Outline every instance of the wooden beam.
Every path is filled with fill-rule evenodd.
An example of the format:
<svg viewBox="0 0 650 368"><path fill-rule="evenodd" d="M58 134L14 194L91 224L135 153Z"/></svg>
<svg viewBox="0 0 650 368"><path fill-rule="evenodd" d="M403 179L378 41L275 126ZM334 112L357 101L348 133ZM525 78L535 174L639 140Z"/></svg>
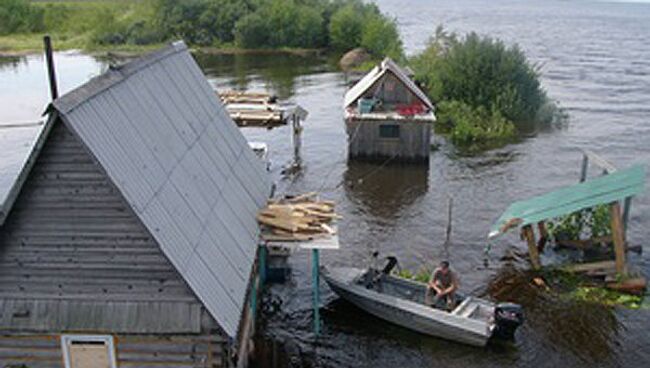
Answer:
<svg viewBox="0 0 650 368"><path fill-rule="evenodd" d="M583 153L583 158L581 170L580 182L582 182L586 181L588 168L589 160L589 156L585 153Z"/></svg>
<svg viewBox="0 0 650 368"><path fill-rule="evenodd" d="M540 253L544 251L544 248L548 240L549 235L544 221L540 221L537 225L538 225L539 235L540 233L540 238L538 244L538 250Z"/></svg>
<svg viewBox="0 0 650 368"><path fill-rule="evenodd" d="M541 264L538 250L533 229L531 225L527 225L522 228L522 233L527 242L529 251L530 258L533 269L537 270L541 268Z"/></svg>
<svg viewBox="0 0 650 368"><path fill-rule="evenodd" d="M625 264L625 240L624 238L622 221L621 210L619 202L613 202L610 206L611 226L616 258L616 272L620 275L624 274L626 269Z"/></svg>
<svg viewBox="0 0 650 368"><path fill-rule="evenodd" d="M628 226L629 217L632 197L628 197L624 199L623 216L623 227L624 235L625 239L627 239L626 237Z"/></svg>

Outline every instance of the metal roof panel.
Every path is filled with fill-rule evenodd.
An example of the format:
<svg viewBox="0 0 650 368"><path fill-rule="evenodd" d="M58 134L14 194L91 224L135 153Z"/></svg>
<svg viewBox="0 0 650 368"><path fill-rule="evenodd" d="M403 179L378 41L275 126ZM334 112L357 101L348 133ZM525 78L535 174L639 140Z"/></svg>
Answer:
<svg viewBox="0 0 650 368"><path fill-rule="evenodd" d="M173 264L208 310L229 336L235 337L245 303L244 298L256 251L259 230L254 216L270 193L270 181L267 173L249 148L245 139L228 115L198 66L182 43L176 44L121 67L115 68L52 103L66 123L79 137L123 195Z"/></svg>
<svg viewBox="0 0 650 368"><path fill-rule="evenodd" d="M645 170L643 166L637 165L628 169L619 171L535 197L513 203L508 208L491 228L490 237L496 236L507 230L505 226L508 222L516 220L519 227L573 213L580 210L603 204L611 203L640 193L644 190L645 176Z"/></svg>

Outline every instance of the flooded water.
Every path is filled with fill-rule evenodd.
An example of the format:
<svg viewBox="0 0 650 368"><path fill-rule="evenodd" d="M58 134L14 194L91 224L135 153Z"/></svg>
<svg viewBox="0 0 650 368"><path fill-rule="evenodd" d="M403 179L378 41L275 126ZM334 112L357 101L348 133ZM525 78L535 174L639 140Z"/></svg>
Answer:
<svg viewBox="0 0 650 368"><path fill-rule="evenodd" d="M364 265L372 251L397 255L404 267L415 269L448 258L461 277L461 289L467 293L485 289L489 280L504 266L500 260L508 248L525 249L515 234L495 242L484 267L486 236L490 226L511 202L578 181L582 149L591 149L620 167L650 163L650 4L580 1L447 0L443 1L410 0L407 7L402 0L380 0L379 7L397 18L408 53L418 52L439 23L457 32L475 31L520 44L532 60L542 65L543 82L550 96L559 101L571 116L567 128L534 133L512 145L471 156L462 155L440 137L434 137L440 148L432 153L428 167L348 163L341 101L346 88L346 78L328 58L313 56L260 55L196 56L215 87L270 91L300 104L310 112L303 135L304 170L296 177L282 178L280 168L292 158L291 133L289 127L272 130L243 129L248 139L268 142L280 193L315 191L337 202L337 210L343 217L339 225L341 250L321 253L322 264L343 265ZM261 319L262 332L258 348L266 365L342 367L416 367L439 366L476 367L548 367L559 366L646 367L650 365L650 307L639 310L612 309L541 298L531 302L524 287L518 295L527 305L529 316L513 345L492 345L482 350L423 336L385 323L341 301L323 284L323 335L316 341L312 333L309 253L297 252L289 259L294 272L287 284L271 286L265 296L267 303ZM0 61L0 124L38 119L48 99L44 64L39 56ZM633 202L628 236L631 243L643 245L643 255L631 254L634 263L650 276L650 189ZM65 89L101 71L105 63L84 55L57 55L59 76ZM443 247L449 197L454 199L451 245ZM555 257L549 251L545 260Z"/></svg>

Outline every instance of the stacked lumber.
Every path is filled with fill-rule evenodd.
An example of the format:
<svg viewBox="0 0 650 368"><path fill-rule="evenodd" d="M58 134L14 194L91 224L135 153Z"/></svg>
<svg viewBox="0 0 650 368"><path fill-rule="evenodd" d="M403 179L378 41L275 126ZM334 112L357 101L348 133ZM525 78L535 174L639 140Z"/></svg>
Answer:
<svg viewBox="0 0 650 368"><path fill-rule="evenodd" d="M275 102L275 97L265 93L240 92L238 91L227 91L223 92L220 92L219 95L224 104L237 103L252 103L267 104Z"/></svg>
<svg viewBox="0 0 650 368"><path fill-rule="evenodd" d="M274 126L287 124L283 109L276 104L277 100L276 97L265 93L258 93L231 91L219 93L219 97L224 104L227 111L232 119L240 126Z"/></svg>
<svg viewBox="0 0 650 368"><path fill-rule="evenodd" d="M263 227L263 239L270 241L305 241L334 235L336 232L333 227L333 222L341 217L334 212L334 203L330 201L319 200L316 193L308 193L299 196L269 201L268 205L258 213L257 220Z"/></svg>

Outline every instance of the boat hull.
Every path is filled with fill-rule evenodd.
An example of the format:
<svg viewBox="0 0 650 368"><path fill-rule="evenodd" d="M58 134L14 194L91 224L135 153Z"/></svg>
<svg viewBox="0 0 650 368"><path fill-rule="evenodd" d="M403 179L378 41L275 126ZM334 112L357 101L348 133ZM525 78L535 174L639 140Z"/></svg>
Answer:
<svg viewBox="0 0 650 368"><path fill-rule="evenodd" d="M474 346L482 347L486 345L491 335L491 329L488 324L480 321L471 320L443 311L438 310L416 303L375 292L358 285L338 279L326 273L322 276L336 294L363 310L377 317L397 325L431 336L438 337Z"/></svg>

